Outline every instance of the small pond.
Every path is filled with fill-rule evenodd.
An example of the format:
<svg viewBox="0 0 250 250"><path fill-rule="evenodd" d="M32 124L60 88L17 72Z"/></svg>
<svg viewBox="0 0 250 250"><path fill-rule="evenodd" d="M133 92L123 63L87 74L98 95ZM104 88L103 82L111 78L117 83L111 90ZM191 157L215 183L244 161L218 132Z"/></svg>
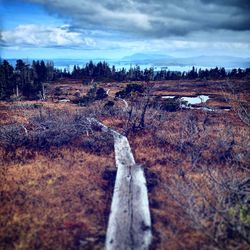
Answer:
<svg viewBox="0 0 250 250"><path fill-rule="evenodd" d="M209 96L207 95L198 95L200 96L192 97L181 97L181 100L185 102L187 102L188 105L191 105L205 103L208 99L209 101ZM176 96L163 96L162 98L164 99L168 99L178 97Z"/></svg>
<svg viewBox="0 0 250 250"><path fill-rule="evenodd" d="M221 109L222 110L228 111L231 109L229 108L217 108L205 106L200 107L194 106L191 105L197 105L206 103L210 98L208 95L200 95L192 97L182 96L173 96L167 95L169 96L162 96L163 99L167 99L180 98L181 104L180 102L180 106L183 108L194 109L201 109L207 111L213 111Z"/></svg>

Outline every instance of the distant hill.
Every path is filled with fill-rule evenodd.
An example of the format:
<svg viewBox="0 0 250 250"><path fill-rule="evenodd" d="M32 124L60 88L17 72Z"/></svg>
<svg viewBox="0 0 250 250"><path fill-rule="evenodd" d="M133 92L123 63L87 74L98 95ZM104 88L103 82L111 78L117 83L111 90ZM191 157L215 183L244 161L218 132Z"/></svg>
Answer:
<svg viewBox="0 0 250 250"><path fill-rule="evenodd" d="M141 64L152 64L156 66L185 66L210 67L214 67L219 66L217 67L234 68L240 68L238 67L245 68L250 67L250 58L246 58L227 56L202 56L182 58L176 58L171 56L159 54L150 54L137 53L132 55L124 57L120 60L124 63Z"/></svg>
<svg viewBox="0 0 250 250"><path fill-rule="evenodd" d="M148 54L141 53L137 53L129 56L126 56L121 59L123 61L146 61L150 62L152 60L161 60L172 59L173 57L167 55L157 54L150 53Z"/></svg>
<svg viewBox="0 0 250 250"><path fill-rule="evenodd" d="M204 55L195 57L179 58L157 53L136 53L122 58L119 60L112 60L101 58L96 58L92 60L95 64L100 61L105 61L112 65L129 67L130 64L136 65L137 64L141 66L148 67L154 67L152 66L160 67L164 67L175 68L182 67L182 68L194 66L198 68L200 67L204 68L224 67L228 69L235 68L250 68L250 58L246 58L229 56L208 56ZM45 57L44 61L53 61L55 66L59 68L68 68L73 69L73 65L83 66L91 60L86 58L80 59L46 59ZM36 59L27 58L22 60L28 64L32 64L32 60L38 60ZM15 66L17 59L6 59L14 66Z"/></svg>

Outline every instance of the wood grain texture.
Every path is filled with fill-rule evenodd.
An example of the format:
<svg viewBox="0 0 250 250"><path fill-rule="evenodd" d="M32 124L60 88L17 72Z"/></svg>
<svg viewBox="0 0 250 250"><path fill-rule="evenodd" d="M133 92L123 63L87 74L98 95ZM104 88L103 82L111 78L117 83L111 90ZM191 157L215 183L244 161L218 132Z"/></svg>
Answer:
<svg viewBox="0 0 250 250"><path fill-rule="evenodd" d="M143 170L139 165L135 164L134 158L129 145L127 138L120 135L114 134L115 144L115 150L117 173L111 208L111 210L108 227L106 238L106 249L109 250L119 249L123 250L128 249L148 249L151 241L151 221L150 216L146 183Z"/></svg>
<svg viewBox="0 0 250 250"><path fill-rule="evenodd" d="M95 123L102 127L103 132L110 133L114 136L114 140L115 156L117 172L110 213L108 226L106 236L106 241L105 246L107 250L144 250L148 249L152 239L151 226L151 222L146 181L142 167L136 164L128 141L126 137L111 129L94 119L89 119L90 121Z"/></svg>

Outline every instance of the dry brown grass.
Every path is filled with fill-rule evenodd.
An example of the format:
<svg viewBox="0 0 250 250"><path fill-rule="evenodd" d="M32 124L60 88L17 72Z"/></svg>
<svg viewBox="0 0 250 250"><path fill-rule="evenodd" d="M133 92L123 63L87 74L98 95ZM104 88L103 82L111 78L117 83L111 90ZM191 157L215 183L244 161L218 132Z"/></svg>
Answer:
<svg viewBox="0 0 250 250"><path fill-rule="evenodd" d="M228 174L230 170L230 160L220 156L224 154L219 143L220 139L230 140L227 130L232 130L236 140L232 153L238 155L242 150L242 139L249 136L249 130L238 118L233 112L224 112L208 113L196 110L194 111L186 111L170 114L163 126L156 131L151 131L143 132L130 136L129 140L135 154L136 161L144 166L146 173L149 190L149 196L151 213L153 222L153 237L154 237L152 249L160 249L164 250L171 249L189 249L204 248L208 246L212 247L213 243L202 231L192 227L192 221L186 216L185 211L175 199L174 200L169 191L169 187L174 189L176 183L184 181L179 170L185 171L185 174L189 176L196 185L201 186L201 192L205 194L207 198L212 200L213 194L208 188L211 184L211 179L207 178L207 174L202 171L207 167L215 170L213 171L222 170ZM194 139L193 143L201 146L201 159L198 161L196 169L192 170L192 160L189 152L181 151L179 147L180 145L180 132L188 112L197 118L198 134ZM204 119L207 119L207 133L204 138L202 130ZM246 178L246 173L237 172L241 175ZM184 205L185 203L181 195L179 194ZM178 189L176 189L176 195L178 196ZM206 220L202 223L208 223ZM237 174L236 170L233 174Z"/></svg>
<svg viewBox="0 0 250 250"><path fill-rule="evenodd" d="M1 147L0 154L2 160L0 188L1 205L0 210L0 249L103 249L108 218L111 202L114 180L105 174L108 169L115 169L113 146L110 148L106 139L102 139L101 133L97 131L90 135L85 135L80 139L74 140L67 145L56 147L52 146L48 148L30 148L31 145L14 148L13 152L8 152ZM80 108L74 105L49 102L23 102L5 103L1 102L1 125L17 123L23 123L28 129L32 129L29 118L39 116L40 108L33 108L33 104L42 105L42 113L46 110L60 112L66 112L84 111L84 108ZM83 143L93 137L100 141L98 146L92 149Z"/></svg>
<svg viewBox="0 0 250 250"><path fill-rule="evenodd" d="M84 248L99 249L103 248L104 241L111 198L112 190L107 188L108 182L102 178L105 169L114 166L114 159L113 154L103 156L87 153L82 150L64 147L59 149L53 148L49 152L43 153L35 152L33 158L24 164L14 164L6 167L5 180L1 179L1 195L0 222L1 226L0 235L1 248L6 249L76 249L80 246Z"/></svg>
<svg viewBox="0 0 250 250"><path fill-rule="evenodd" d="M110 149L100 153L88 149L80 143L78 139L70 144L59 147L52 147L47 150L28 150L22 147L17 149L14 155L10 153L6 155L1 148L0 154L7 159L1 170L0 193L1 197L0 218L0 249L103 249L107 224L113 189L113 177L105 170L110 169L114 172L114 152ZM185 215L185 211L171 195L168 188L173 186L173 180L181 183L183 179L180 169L186 171L189 177L205 189L201 190L211 199L212 195L208 188L209 180L202 172L202 167L211 166L215 172L221 169L227 173L230 162L223 156L228 147L222 148L219 143L219 138L227 138L229 143L231 139L230 133L234 133L235 144L230 152L235 155L242 153L244 144L249 135L249 129L239 119L234 111L227 111L206 112L199 110L186 111L167 113L166 119L159 127L155 127L135 133L129 135L129 140L135 156L136 162L144 166L148 185L150 206L153 228L153 240L152 249L168 250L179 249L203 249L212 244L209 238L202 232L192 227L192 221ZM25 105L42 104L43 108L53 110L67 110L73 113L77 110L87 112L91 109L100 111L106 101L112 98L97 102L88 107L78 107L72 104L55 103L51 101L43 102L17 102L11 103L1 102L0 114L1 118L0 125L18 123L22 123L28 126L30 117L39 114L39 108L21 108L20 104ZM208 87L195 87L196 82L189 81L182 84L177 81L156 83L156 87L161 85L173 87L172 91L161 91L156 93L165 95L174 94L189 96L200 94L214 94L218 97L224 97L223 89L219 93L218 81ZM197 125L197 134L193 135L192 145L201 151L201 156L194 169L189 144L185 144L186 149L180 150L180 133L185 127L187 116L192 118ZM107 125L123 132L124 119L117 115L103 113L99 118ZM89 87L82 87L78 82L69 87L67 83L58 83L51 87L61 86L72 94L79 89L83 95ZM112 96L127 84L121 84L101 84L106 89L110 88ZM220 99L209 101L212 106L222 106L226 104ZM95 139L100 138L100 133L95 131ZM118 102L114 104L119 108L123 104ZM226 97L231 97L231 93L226 93ZM190 138L186 135L185 139L186 143ZM204 121L206 125L206 129L204 134ZM236 105L231 101L229 105ZM86 134L83 138L88 138Z"/></svg>

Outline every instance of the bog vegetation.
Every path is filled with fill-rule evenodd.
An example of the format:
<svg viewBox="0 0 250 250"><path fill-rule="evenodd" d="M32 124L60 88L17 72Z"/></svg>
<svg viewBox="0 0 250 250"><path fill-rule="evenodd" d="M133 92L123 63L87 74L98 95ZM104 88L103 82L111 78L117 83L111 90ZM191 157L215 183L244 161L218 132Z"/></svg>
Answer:
<svg viewBox="0 0 250 250"><path fill-rule="evenodd" d="M0 249L47 249L51 247L55 249L102 249L104 245L105 233L114 185L115 174L112 138L93 124L89 118L95 118L127 136L133 150L137 162L145 168L152 219L153 238L152 249L245 249L249 248L250 230L250 116L249 93L249 69L244 70L238 69L227 72L223 69L199 70L194 69L185 73L163 71L154 73L152 69L142 71L137 67L128 71L111 68L105 63L94 64L90 62L83 68L75 67L72 73L55 70L52 63L34 62L31 67L19 59L15 69L6 61L1 62L1 98L9 101L1 101L0 149L1 159L1 168ZM192 96L194 93L212 92L210 104L220 107L230 107L229 111L219 108L210 111L203 109L204 105L183 108L183 102L181 98L183 92ZM70 87L71 78L80 80L76 84L80 90L75 93L70 103L55 102L66 95L63 86ZM66 77L67 84L57 84L58 79ZM161 98L164 94L174 94L174 98ZM40 101L28 101L24 99L40 99ZM164 81L177 79L182 81ZM80 91L83 85L85 93ZM128 108L125 104L123 99L128 103Z"/></svg>
<svg viewBox="0 0 250 250"><path fill-rule="evenodd" d="M100 62L95 64L91 61L81 68L75 65L72 72L67 71L66 69L62 71L54 67L54 63L51 61L46 62L42 61L33 61L31 65L26 63L22 60L17 60L14 68L7 60L0 61L0 99L20 98L20 93L27 99L40 99L45 98L45 89L48 84L46 83L63 78L68 78L82 80L83 84L89 84L94 77L95 80L110 81L151 81L196 79L211 80L226 79L249 79L250 75L250 69L248 68L244 70L240 69L233 69L227 72L224 68L205 69L204 70L193 67L191 71L187 72L182 72L162 70L155 72L153 68L141 70L139 66L126 70L125 68L117 70L114 66L110 67L106 62Z"/></svg>

